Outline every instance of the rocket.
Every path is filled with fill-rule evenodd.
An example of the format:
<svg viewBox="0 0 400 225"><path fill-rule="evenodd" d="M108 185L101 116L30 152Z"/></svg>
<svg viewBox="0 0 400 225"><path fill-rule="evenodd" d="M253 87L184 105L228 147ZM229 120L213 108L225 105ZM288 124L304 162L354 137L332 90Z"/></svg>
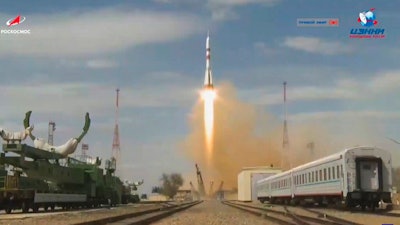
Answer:
<svg viewBox="0 0 400 225"><path fill-rule="evenodd" d="M210 48L210 43L209 32L207 33L206 44L206 68L205 73L204 88L207 89L213 89L212 74L210 63L210 55L211 57Z"/></svg>

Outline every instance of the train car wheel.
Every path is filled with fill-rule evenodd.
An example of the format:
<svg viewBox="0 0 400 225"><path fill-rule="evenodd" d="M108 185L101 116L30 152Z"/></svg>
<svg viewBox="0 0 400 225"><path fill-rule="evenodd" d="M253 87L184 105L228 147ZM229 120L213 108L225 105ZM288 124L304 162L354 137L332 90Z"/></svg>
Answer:
<svg viewBox="0 0 400 225"><path fill-rule="evenodd" d="M6 213L9 214L13 211L12 210L11 207L7 206L5 210Z"/></svg>
<svg viewBox="0 0 400 225"><path fill-rule="evenodd" d="M34 205L33 208L33 212L36 213L38 212L39 206L38 205Z"/></svg>
<svg viewBox="0 0 400 225"><path fill-rule="evenodd" d="M27 203L24 201L23 201L21 206L22 210L23 213L27 213L29 210Z"/></svg>
<svg viewBox="0 0 400 225"><path fill-rule="evenodd" d="M366 204L365 203L361 203L361 207L362 211L365 211L366 207Z"/></svg>

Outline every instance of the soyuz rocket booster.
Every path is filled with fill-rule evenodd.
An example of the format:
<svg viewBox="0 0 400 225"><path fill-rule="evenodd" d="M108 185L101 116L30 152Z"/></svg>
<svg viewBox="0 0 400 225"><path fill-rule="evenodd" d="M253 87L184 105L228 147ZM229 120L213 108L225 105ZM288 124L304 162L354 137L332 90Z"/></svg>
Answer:
<svg viewBox="0 0 400 225"><path fill-rule="evenodd" d="M207 34L206 45L206 68L205 73L204 88L207 89L213 89L212 74L210 63L210 55L211 57L210 48L209 33Z"/></svg>

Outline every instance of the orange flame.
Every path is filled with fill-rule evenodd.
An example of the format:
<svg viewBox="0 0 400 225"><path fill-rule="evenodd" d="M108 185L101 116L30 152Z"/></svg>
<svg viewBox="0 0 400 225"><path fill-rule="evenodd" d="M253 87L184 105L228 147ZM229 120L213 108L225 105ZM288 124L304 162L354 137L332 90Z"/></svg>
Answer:
<svg viewBox="0 0 400 225"><path fill-rule="evenodd" d="M205 139L207 150L207 154L208 162L210 162L213 150L213 140L214 120L214 102L216 95L216 94L214 90L206 90L202 92L202 98L204 101L204 117L205 135L206 141Z"/></svg>

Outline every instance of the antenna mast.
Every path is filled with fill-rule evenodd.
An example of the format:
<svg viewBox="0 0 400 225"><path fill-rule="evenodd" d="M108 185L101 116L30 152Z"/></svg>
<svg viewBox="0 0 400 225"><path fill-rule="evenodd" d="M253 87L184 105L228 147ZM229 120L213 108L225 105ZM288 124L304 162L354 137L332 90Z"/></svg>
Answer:
<svg viewBox="0 0 400 225"><path fill-rule="evenodd" d="M115 122L114 135L113 139L112 150L112 157L115 159L116 163L116 167L120 162L120 148L119 129L119 124L118 126L119 120L119 91L120 91L117 87L116 92L116 105Z"/></svg>
<svg viewBox="0 0 400 225"><path fill-rule="evenodd" d="M283 161L285 157L289 162L289 168L292 168L291 159L289 152L289 141L287 123L287 116L286 89L287 81L283 82L283 90L284 108L284 118L283 137L282 149L281 160L281 168L283 168Z"/></svg>

